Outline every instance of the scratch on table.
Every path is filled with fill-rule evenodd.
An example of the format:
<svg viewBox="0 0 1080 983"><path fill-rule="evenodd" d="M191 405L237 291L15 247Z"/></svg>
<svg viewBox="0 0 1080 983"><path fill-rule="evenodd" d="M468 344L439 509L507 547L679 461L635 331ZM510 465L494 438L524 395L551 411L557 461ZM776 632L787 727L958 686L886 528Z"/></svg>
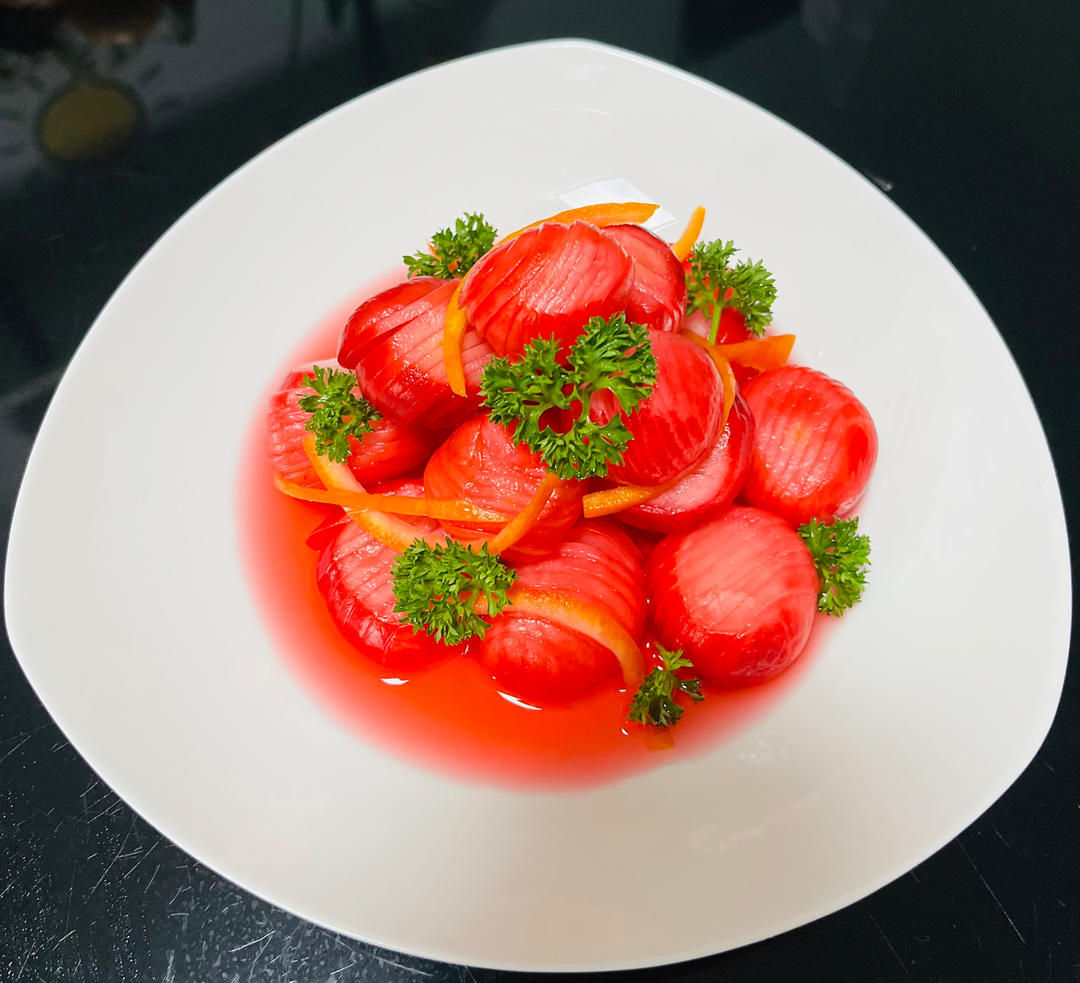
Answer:
<svg viewBox="0 0 1080 983"><path fill-rule="evenodd" d="M139 860L122 876L122 879L127 879L153 852L162 840L159 838L146 852L141 855Z"/></svg>
<svg viewBox="0 0 1080 983"><path fill-rule="evenodd" d="M76 929L71 929L63 936L57 941L50 951L54 952L62 943L76 933Z"/></svg>
<svg viewBox="0 0 1080 983"><path fill-rule="evenodd" d="M435 974L411 967L397 962L391 959L372 953L371 954L381 965L390 965L409 973L425 977L430 977Z"/></svg>
<svg viewBox="0 0 1080 983"><path fill-rule="evenodd" d="M22 740L0 757L0 764L13 754L29 741L33 733L28 733L23 736Z"/></svg>
<svg viewBox="0 0 1080 983"><path fill-rule="evenodd" d="M100 877L88 894L87 898L92 897L112 867L121 856L134 828L134 824L132 824L124 838L117 853L105 868Z"/></svg>
<svg viewBox="0 0 1080 983"><path fill-rule="evenodd" d="M872 914L869 917L876 930L906 975L910 975L906 965L894 947L886 933L882 929Z"/></svg>
<svg viewBox="0 0 1080 983"><path fill-rule="evenodd" d="M1023 944L1026 944L1026 940L1018 928L1016 924L972 859L963 844L958 842L959 848L979 878L985 888L992 898L999 909L1002 913L1017 936Z"/></svg>
<svg viewBox="0 0 1080 983"><path fill-rule="evenodd" d="M272 930L263 936L252 940L234 948L229 950L230 953L235 953L265 940L274 934L274 930Z"/></svg>
<svg viewBox="0 0 1080 983"><path fill-rule="evenodd" d="M145 894L153 882L156 876L160 869L161 865L157 864L151 876L151 877L145 886L143 892L145 896Z"/></svg>

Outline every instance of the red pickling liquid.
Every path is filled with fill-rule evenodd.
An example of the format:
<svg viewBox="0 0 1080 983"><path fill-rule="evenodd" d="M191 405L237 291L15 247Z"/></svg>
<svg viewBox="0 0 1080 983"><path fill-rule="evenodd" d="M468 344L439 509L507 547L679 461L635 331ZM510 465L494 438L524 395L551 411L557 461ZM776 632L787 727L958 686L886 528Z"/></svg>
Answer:
<svg viewBox="0 0 1080 983"><path fill-rule="evenodd" d="M237 480L239 540L254 597L279 652L301 682L359 737L420 768L478 783L523 788L577 788L600 785L695 755L742 731L782 701L784 693L804 674L829 627L821 615L806 651L785 673L767 683L734 691L705 690L706 700L687 711L671 733L673 744L644 738L642 729L624 722L631 694L616 690L602 691L569 707L527 708L499 694L495 684L475 660L462 656L408 678L386 677L386 670L360 655L338 634L316 585L317 552L304 545L309 533L336 509L289 499L273 487L264 444L265 401L252 409L252 421ZM334 357L341 326L360 301L397 280L379 282L341 306L316 327L281 368L280 376L305 361ZM267 379L267 399L279 379Z"/></svg>

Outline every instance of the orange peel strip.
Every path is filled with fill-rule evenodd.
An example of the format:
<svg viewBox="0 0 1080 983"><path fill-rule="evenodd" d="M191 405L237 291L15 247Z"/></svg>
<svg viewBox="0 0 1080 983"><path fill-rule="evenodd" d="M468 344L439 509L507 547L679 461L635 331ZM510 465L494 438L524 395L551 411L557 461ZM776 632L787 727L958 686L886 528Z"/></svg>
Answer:
<svg viewBox="0 0 1080 983"><path fill-rule="evenodd" d="M448 383L452 392L461 397L467 397L467 389L462 356L463 341L467 325L467 314L458 304L462 284L460 280L448 303L443 331L442 348L443 357Z"/></svg>
<svg viewBox="0 0 1080 983"><path fill-rule="evenodd" d="M634 639L617 620L600 607L556 591L546 591L522 586L511 588L507 595L514 611L543 618L584 634L610 650L619 662L624 681L629 688L636 689L644 677L644 659L640 648Z"/></svg>
<svg viewBox="0 0 1080 983"><path fill-rule="evenodd" d="M503 237L499 242L507 242L519 236L526 231L547 223L568 224L575 221L584 221L600 227L608 225L632 223L641 224L648 220L658 208L659 204L638 202L610 202L583 206L567 210L533 222Z"/></svg>
<svg viewBox="0 0 1080 983"><path fill-rule="evenodd" d="M713 348L728 361L737 363L748 368L764 371L781 367L787 363L796 339L795 334L781 334L752 339L741 342L714 345Z"/></svg>
<svg viewBox="0 0 1080 983"><path fill-rule="evenodd" d="M290 497L304 501L335 505L351 510L376 510L398 515L423 516L440 520L459 521L506 522L508 516L478 507L464 499L448 499L362 492L345 489L327 489L307 487L284 480L278 476L274 478L276 487Z"/></svg>
<svg viewBox="0 0 1080 983"><path fill-rule="evenodd" d="M584 518L589 519L612 514L648 501L667 491L680 481L681 478L656 486L624 485L586 494L582 501Z"/></svg>
<svg viewBox="0 0 1080 983"><path fill-rule="evenodd" d="M554 473L548 472L543 479L536 493L529 503L494 536L486 541L489 553L496 555L516 544L520 539L526 535L535 522L550 498L562 484L562 480Z"/></svg>
<svg viewBox="0 0 1080 983"><path fill-rule="evenodd" d="M704 207L698 206L692 212L686 227L679 239L671 245L672 250L678 260L682 263L687 258L700 235L703 227L706 213Z"/></svg>

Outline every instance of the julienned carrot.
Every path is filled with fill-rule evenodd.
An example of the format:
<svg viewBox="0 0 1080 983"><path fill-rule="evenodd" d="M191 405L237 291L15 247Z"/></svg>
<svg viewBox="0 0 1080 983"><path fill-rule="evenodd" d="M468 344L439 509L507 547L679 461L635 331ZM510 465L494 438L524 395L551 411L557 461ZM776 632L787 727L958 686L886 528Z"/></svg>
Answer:
<svg viewBox="0 0 1080 983"><path fill-rule="evenodd" d="M568 224L575 221L584 221L600 227L608 225L631 223L641 224L648 220L655 212L659 206L651 203L633 202L613 203L609 202L583 206L563 211L531 223L503 237L499 243L510 241L530 229L546 223Z"/></svg>
<svg viewBox="0 0 1080 983"><path fill-rule="evenodd" d="M796 338L794 334L783 334L762 337L734 343L713 345L719 354L731 362L760 371L765 371L781 367L787 363Z"/></svg>
<svg viewBox="0 0 1080 983"><path fill-rule="evenodd" d="M459 396L465 397L467 393L466 381L462 359L462 346L467 324L466 312L457 304L461 289L460 280L449 301L446 314L442 344L443 358L449 385L452 392Z"/></svg>
<svg viewBox="0 0 1080 983"><path fill-rule="evenodd" d="M722 379L724 388L724 399L720 433L725 428L738 388L738 384L730 363L726 357L719 350L722 346L713 345L708 340L693 332L685 329L679 332L689 340L703 348L713 361Z"/></svg>
<svg viewBox="0 0 1080 983"><path fill-rule="evenodd" d="M648 501L667 491L677 483L677 480L654 486L624 485L586 494L582 501L584 518L589 519L612 514Z"/></svg>
<svg viewBox="0 0 1080 983"><path fill-rule="evenodd" d="M678 260L682 263L689 255L702 230L706 213L704 207L698 206L692 212L687 225L679 239L671 245L672 250Z"/></svg>
<svg viewBox="0 0 1080 983"><path fill-rule="evenodd" d="M530 529L551 497L562 483L562 479L549 471L542 481L536 493L529 503L494 536L487 541L488 552L496 555L516 544Z"/></svg>
<svg viewBox="0 0 1080 983"><path fill-rule="evenodd" d="M514 611L544 618L586 635L612 651L620 665L625 683L632 690L638 687L644 675L644 661L642 653L635 640L617 620L600 607L558 592L519 586L508 591L509 604Z"/></svg>
<svg viewBox="0 0 1080 983"><path fill-rule="evenodd" d="M507 515L480 508L465 500L422 497L388 494L377 494L346 489L322 489L303 486L284 480L279 476L274 478L276 487L290 497L305 501L336 505L351 510L375 510L398 515L425 516L433 519L466 522L507 522Z"/></svg>

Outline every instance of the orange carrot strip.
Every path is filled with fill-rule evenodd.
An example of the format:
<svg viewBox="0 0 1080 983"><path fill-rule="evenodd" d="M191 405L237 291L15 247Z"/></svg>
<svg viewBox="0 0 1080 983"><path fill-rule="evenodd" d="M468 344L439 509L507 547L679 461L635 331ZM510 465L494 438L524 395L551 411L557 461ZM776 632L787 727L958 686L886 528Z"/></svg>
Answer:
<svg viewBox="0 0 1080 983"><path fill-rule="evenodd" d="M458 300L461 290L460 280L449 301L446 314L442 343L443 359L450 388L456 395L466 397L467 390L462 357L463 340L467 325L467 318L465 310L458 306Z"/></svg>
<svg viewBox="0 0 1080 983"><path fill-rule="evenodd" d="M303 486L275 477L276 488L290 497L305 501L336 505L352 510L376 510L399 515L424 516L435 519L457 521L503 522L507 519L505 515L481 508L465 500L422 497L388 494L376 494L345 489L322 489Z"/></svg>
<svg viewBox="0 0 1080 983"><path fill-rule="evenodd" d="M488 552L496 555L516 544L529 530L535 522L550 498L563 482L555 473L547 472L536 493L529 503L493 537L487 540Z"/></svg>
<svg viewBox="0 0 1080 983"><path fill-rule="evenodd" d="M783 366L787 363L796 338L794 334L781 334L752 339L741 342L715 345L717 352L728 360L749 368L765 371Z"/></svg>
<svg viewBox="0 0 1080 983"><path fill-rule="evenodd" d="M587 519L612 514L653 499L673 487L679 479L655 486L624 485L586 494L583 498L583 516Z"/></svg>
<svg viewBox="0 0 1080 983"><path fill-rule="evenodd" d="M687 258L701 233L706 213L704 207L698 206L692 213L685 229L680 237L671 247L677 259L682 262Z"/></svg>
<svg viewBox="0 0 1080 983"><path fill-rule="evenodd" d="M637 689L644 675L644 659L640 648L634 639L618 621L600 607L558 592L520 586L511 588L508 598L515 611L544 618L580 632L612 651L620 665L624 680L630 689Z"/></svg>
<svg viewBox="0 0 1080 983"><path fill-rule="evenodd" d="M530 229L546 223L555 223L568 224L574 221L584 221L600 227L608 225L631 223L643 223L649 219L659 207L657 204L637 202L626 202L622 203L603 203L583 206L563 211L531 223L503 237L499 243L510 241Z"/></svg>

